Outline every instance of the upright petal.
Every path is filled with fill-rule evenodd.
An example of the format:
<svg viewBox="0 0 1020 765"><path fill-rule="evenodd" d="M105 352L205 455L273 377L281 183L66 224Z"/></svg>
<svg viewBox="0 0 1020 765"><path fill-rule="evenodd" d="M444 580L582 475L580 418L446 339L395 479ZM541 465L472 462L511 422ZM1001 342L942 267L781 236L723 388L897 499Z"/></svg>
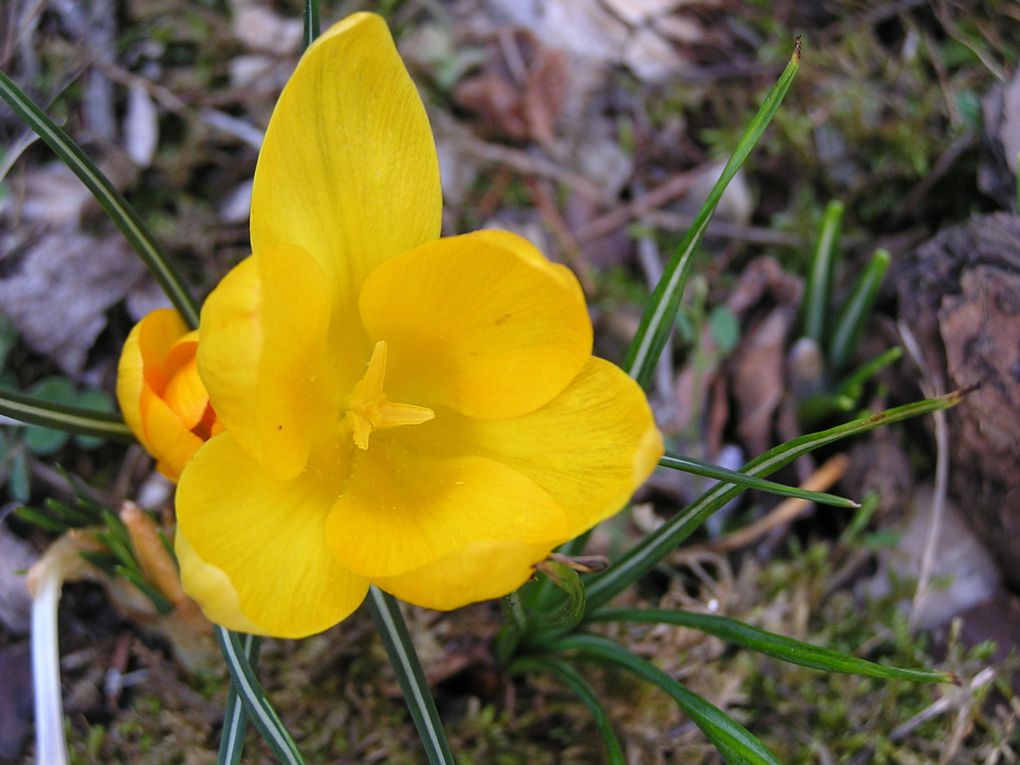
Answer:
<svg viewBox="0 0 1020 765"><path fill-rule="evenodd" d="M361 603L367 591L367 582L340 564L327 547L323 526L341 479L313 469L293 481L279 481L270 476L234 442L229 431L212 439L194 456L181 477L176 499L179 530L178 549L186 554L181 559L184 590L204 608L211 619L229 625L247 622L260 634L282 637L301 637L324 630L345 618ZM187 542L187 549L181 549L181 537Z"/></svg>
<svg viewBox="0 0 1020 765"><path fill-rule="evenodd" d="M253 253L280 243L299 245L318 261L342 306L357 307L357 290L368 273L378 264L399 253L438 236L441 222L441 195L437 154L423 104L400 58L382 17L358 12L332 27L307 50L281 95L268 127L255 174L251 218Z"/></svg>
<svg viewBox="0 0 1020 765"><path fill-rule="evenodd" d="M375 434L369 450L354 452L350 478L326 522L326 537L337 559L356 573L370 579L396 576L425 566L445 556L472 548L476 543L509 541L551 546L565 539L566 520L562 509L528 477L493 460L473 455L444 459L410 453L397 446L399 435L390 430Z"/></svg>
<svg viewBox="0 0 1020 765"><path fill-rule="evenodd" d="M505 231L483 231L430 242L384 263L368 277L360 295L362 323L372 340L385 340L389 347L388 393L396 399L426 406L448 406L470 416L488 418L514 417L539 408L568 385L591 355L592 329L580 286L568 268L549 262L529 241Z"/></svg>
<svg viewBox="0 0 1020 765"><path fill-rule="evenodd" d="M330 313L329 290L318 264L300 248L281 245L268 248L237 265L208 297L202 311L198 359L199 371L219 420L243 449L279 480L289 480L304 469L314 439L329 423L332 368L325 349Z"/></svg>

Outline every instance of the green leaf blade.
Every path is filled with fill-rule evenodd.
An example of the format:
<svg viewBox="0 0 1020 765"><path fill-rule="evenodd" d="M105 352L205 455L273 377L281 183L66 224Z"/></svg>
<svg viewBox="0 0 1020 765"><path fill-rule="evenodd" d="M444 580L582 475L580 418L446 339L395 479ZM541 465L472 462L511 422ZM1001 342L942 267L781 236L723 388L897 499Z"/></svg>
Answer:
<svg viewBox="0 0 1020 765"><path fill-rule="evenodd" d="M244 707L247 716L284 765L305 765L305 761L290 733L271 705L256 677L239 635L217 625L214 630L231 679L231 683Z"/></svg>
<svg viewBox="0 0 1020 765"><path fill-rule="evenodd" d="M62 405L7 390L0 390L0 414L4 415L23 422L69 433L117 441L134 441L135 437L118 415L75 406Z"/></svg>
<svg viewBox="0 0 1020 765"><path fill-rule="evenodd" d="M118 227L157 281L190 328L197 327L199 319L198 308L174 266L136 212L119 191L75 142L45 114L43 110L4 73L0 71L0 96L25 123L52 149L70 170L78 176Z"/></svg>
<svg viewBox="0 0 1020 765"><path fill-rule="evenodd" d="M628 551L603 574L589 580L586 597L588 614L592 612L648 573L667 555L704 523L709 516L741 493L744 487L719 484L708 491ZM825 430L798 437L765 452L746 464L741 471L751 475L764 477L780 469L800 456L833 442L913 417L949 408L957 404L969 389L964 389L936 398L913 403L891 409Z"/></svg>
<svg viewBox="0 0 1020 765"><path fill-rule="evenodd" d="M829 358L831 366L835 369L840 369L848 363L854 351L865 324L870 316L886 273L891 262L891 255L887 250L879 249L874 254L867 267L855 283L833 329L832 337L829 347Z"/></svg>
<svg viewBox="0 0 1020 765"><path fill-rule="evenodd" d="M568 663L560 658L549 656L537 656L535 657L523 657L515 661L508 670L511 674L523 672L537 672L550 674L558 678L574 692L588 708L591 713L605 745L609 765L627 765L618 739L596 693L579 672Z"/></svg>
<svg viewBox="0 0 1020 765"><path fill-rule="evenodd" d="M383 642L430 765L455 765L455 761L428 684L396 601L393 597L371 585L367 599L377 630Z"/></svg>
<svg viewBox="0 0 1020 765"><path fill-rule="evenodd" d="M713 635L727 642L792 663L823 671L916 682L954 682L953 675L940 671L897 668L879 664L763 630L728 617L677 610L647 609L612 609L598 612L592 615L588 621L619 621L683 626Z"/></svg>
<svg viewBox="0 0 1020 765"><path fill-rule="evenodd" d="M820 346L825 338L826 324L831 298L833 263L839 248L839 241L844 208L842 202L834 200L829 202L825 209L812 257L811 268L805 290L803 322L803 336L810 338Z"/></svg>
<svg viewBox="0 0 1020 765"><path fill-rule="evenodd" d="M559 641L553 648L557 651L577 651L582 655L606 663L615 664L626 669L657 686L671 696L690 718L700 729L730 765L782 765L773 753L749 731L712 704L645 660L634 655L618 644L604 638L588 635L575 635Z"/></svg>
<svg viewBox="0 0 1020 765"><path fill-rule="evenodd" d="M666 455L659 460L660 466L678 470L714 479L720 482L738 486L748 489L755 489L782 496L802 499L824 505L852 509L859 507L859 503L849 499L822 492L817 492L795 487L789 486L737 471L730 470L686 456Z"/></svg>
<svg viewBox="0 0 1020 765"><path fill-rule="evenodd" d="M683 295L685 285L691 271L695 253L703 237L713 213L729 183L742 166L770 123L790 87L799 67L801 53L799 37L794 53L783 72L767 93L758 111L752 119L714 186L670 260L646 307L636 334L628 349L623 368L643 386L647 386L659 358L668 341Z"/></svg>

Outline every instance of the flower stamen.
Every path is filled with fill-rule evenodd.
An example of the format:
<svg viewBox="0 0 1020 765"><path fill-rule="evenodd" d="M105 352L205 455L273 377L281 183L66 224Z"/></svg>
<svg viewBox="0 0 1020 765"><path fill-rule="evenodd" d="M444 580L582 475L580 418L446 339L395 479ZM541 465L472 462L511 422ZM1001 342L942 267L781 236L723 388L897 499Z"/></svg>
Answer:
<svg viewBox="0 0 1020 765"><path fill-rule="evenodd" d="M383 391L387 354L387 343L381 339L375 345L365 374L355 386L348 400L346 419L352 429L355 446L363 450L367 450L371 433L375 430L387 429L407 425L419 425L435 418L434 411L426 407L389 401Z"/></svg>

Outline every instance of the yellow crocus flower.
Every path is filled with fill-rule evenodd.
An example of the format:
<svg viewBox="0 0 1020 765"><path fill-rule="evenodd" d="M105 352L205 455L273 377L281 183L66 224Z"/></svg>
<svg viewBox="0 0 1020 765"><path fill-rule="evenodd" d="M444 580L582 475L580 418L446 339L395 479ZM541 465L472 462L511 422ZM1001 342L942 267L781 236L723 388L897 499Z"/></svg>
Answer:
<svg viewBox="0 0 1020 765"><path fill-rule="evenodd" d="M133 328L126 341L118 365L117 398L126 422L149 453L156 458L158 471L175 482L190 458L209 437L221 430L198 372L196 361L198 331L189 332L177 312L171 309L160 309L150 313Z"/></svg>
<svg viewBox="0 0 1020 765"><path fill-rule="evenodd" d="M252 255L232 270L209 296L201 313L198 369L223 431L205 443L185 466L177 491L177 547L184 587L212 620L232 629L295 638L324 630L348 616L362 601L370 583L411 603L444 610L503 595L523 584L550 550L616 512L651 472L662 452L661 438L641 389L617 367L592 356L592 329L580 286L568 268L550 262L523 238L498 230L440 239L441 197L437 154L423 105L381 17L362 12L333 26L306 51L274 110L256 168L251 215Z"/></svg>

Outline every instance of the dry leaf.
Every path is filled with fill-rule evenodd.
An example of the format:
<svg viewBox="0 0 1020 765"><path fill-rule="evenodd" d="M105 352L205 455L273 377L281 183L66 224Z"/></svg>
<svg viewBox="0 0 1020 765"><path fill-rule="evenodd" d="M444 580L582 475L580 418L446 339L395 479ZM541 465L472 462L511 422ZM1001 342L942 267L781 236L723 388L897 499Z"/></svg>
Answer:
<svg viewBox="0 0 1020 765"><path fill-rule="evenodd" d="M85 365L88 352L106 324L105 310L124 298L128 290L141 276L144 268L118 234L100 240L73 230L48 232L35 241L20 241L13 233L0 237L0 307L32 349L52 358L63 371L73 376L81 372Z"/></svg>

